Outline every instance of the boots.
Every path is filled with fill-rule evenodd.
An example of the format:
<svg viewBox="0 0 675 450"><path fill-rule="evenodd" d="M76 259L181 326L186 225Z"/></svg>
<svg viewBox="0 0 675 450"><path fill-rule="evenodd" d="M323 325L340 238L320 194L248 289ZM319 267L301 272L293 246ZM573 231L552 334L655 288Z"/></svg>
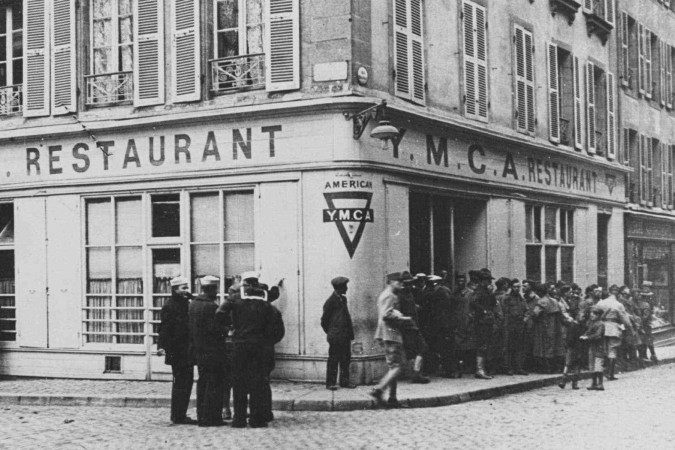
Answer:
<svg viewBox="0 0 675 450"><path fill-rule="evenodd" d="M569 378L567 373L565 372L564 371L562 380L558 385L561 389L565 389L566 385L567 382Z"/></svg>
<svg viewBox="0 0 675 450"><path fill-rule="evenodd" d="M397 399L397 381L393 381L390 386L388 401L386 406L389 408L398 408L400 405Z"/></svg>
<svg viewBox="0 0 675 450"><path fill-rule="evenodd" d="M602 372L598 372L598 381L597 390L602 391L604 391L603 380L603 374Z"/></svg>
<svg viewBox="0 0 675 450"><path fill-rule="evenodd" d="M474 378L486 380L487 380L494 378L486 374L485 369L485 358L481 356L477 356L476 360L477 370L474 376Z"/></svg>
<svg viewBox="0 0 675 450"><path fill-rule="evenodd" d="M597 374L596 372L593 372L592 377L592 384L586 389L591 390L596 390L597 388L598 379Z"/></svg>
<svg viewBox="0 0 675 450"><path fill-rule="evenodd" d="M576 374L572 376L572 389L574 390L578 390L579 388L578 384L579 376L580 375Z"/></svg>
<svg viewBox="0 0 675 450"><path fill-rule="evenodd" d="M648 347L651 354L651 361L655 363L656 365L658 362L658 358L657 358L655 353L654 346L653 345L649 345ZM645 355L646 357L646 353L645 351Z"/></svg>
<svg viewBox="0 0 675 450"><path fill-rule="evenodd" d="M609 373L607 378L609 381L613 381L618 379L615 375L615 371L616 359L610 359L609 362Z"/></svg>

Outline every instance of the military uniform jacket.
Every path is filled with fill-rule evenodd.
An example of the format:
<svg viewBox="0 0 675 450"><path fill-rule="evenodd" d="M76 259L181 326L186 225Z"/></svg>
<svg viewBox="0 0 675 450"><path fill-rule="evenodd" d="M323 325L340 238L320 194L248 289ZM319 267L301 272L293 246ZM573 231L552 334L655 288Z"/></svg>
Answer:
<svg viewBox="0 0 675 450"><path fill-rule="evenodd" d="M223 319L216 316L217 306L213 300L209 299L200 294L190 305L189 310L190 340L190 354L193 360L196 365L213 366L217 366L224 365L226 361L226 351L225 342L227 330Z"/></svg>
<svg viewBox="0 0 675 450"><path fill-rule="evenodd" d="M325 301L323 308L323 314L321 318L321 324L322 328L327 335L327 340L332 341L336 340L343 341L350 341L354 339L354 334L352 320L348 307L346 297L335 292Z"/></svg>
<svg viewBox="0 0 675 450"><path fill-rule="evenodd" d="M165 364L170 365L191 365L192 363L189 353L190 338L189 327L189 300L174 294L162 308L160 315L161 321L157 347L165 350Z"/></svg>

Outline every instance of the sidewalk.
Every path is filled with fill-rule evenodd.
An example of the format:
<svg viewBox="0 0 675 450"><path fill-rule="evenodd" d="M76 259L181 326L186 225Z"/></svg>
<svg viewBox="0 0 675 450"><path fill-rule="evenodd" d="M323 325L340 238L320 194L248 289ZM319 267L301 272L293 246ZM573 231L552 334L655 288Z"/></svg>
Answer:
<svg viewBox="0 0 675 450"><path fill-rule="evenodd" d="M163 382L85 380L59 379L22 379L0 379L0 404L79 406L154 407L169 408L171 383ZM431 383L425 385L413 384L406 381L399 382L398 395L402 407L428 407L449 405L491 398L553 385L559 382L561 376L532 374L528 376L497 376L491 380L477 380L472 377L457 379L432 378ZM360 386L355 389L343 389L336 391L328 391L320 384L274 382L272 386L273 392L273 409L285 411L343 411L369 409L376 407L368 394L371 386ZM656 348L661 365L675 362L675 346ZM193 388L193 407L195 392Z"/></svg>

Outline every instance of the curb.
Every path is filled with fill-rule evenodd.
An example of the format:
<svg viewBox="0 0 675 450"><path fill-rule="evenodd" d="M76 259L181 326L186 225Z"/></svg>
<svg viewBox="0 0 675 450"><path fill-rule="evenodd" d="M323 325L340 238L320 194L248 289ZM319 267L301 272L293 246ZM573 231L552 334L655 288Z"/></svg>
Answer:
<svg viewBox="0 0 675 450"><path fill-rule="evenodd" d="M125 407L130 408L169 408L171 400L167 397L157 397L76 396L72 395L39 395L18 393L12 394L0 393L0 405L43 406ZM495 387L474 390L456 394L424 397L400 398L399 401L403 408L424 408L445 406L490 399L512 394L520 393L558 384L562 379L562 375L554 375L546 378L526 381ZM370 398L359 399L337 400L330 400L298 399L273 399L273 411L320 411L324 412L351 411L374 409L379 409ZM675 357L662 359L658 365L663 365L675 363ZM642 369L634 367L623 367L622 373L637 371ZM592 378L590 372L584 372L579 375L581 380ZM193 397L190 402L191 407L195 407L196 401ZM647 368L657 365L652 363L646 363Z"/></svg>

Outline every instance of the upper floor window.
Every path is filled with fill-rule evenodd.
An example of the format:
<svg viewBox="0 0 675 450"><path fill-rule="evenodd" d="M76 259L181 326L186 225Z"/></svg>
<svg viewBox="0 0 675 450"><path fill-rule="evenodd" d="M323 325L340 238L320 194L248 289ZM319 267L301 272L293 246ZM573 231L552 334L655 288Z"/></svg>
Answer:
<svg viewBox="0 0 675 450"><path fill-rule="evenodd" d="M424 104L426 95L425 67L424 58L424 32L423 28L424 16L423 0L393 0L394 16L394 55L395 77L395 92L398 97L405 98L418 103Z"/></svg>
<svg viewBox="0 0 675 450"><path fill-rule="evenodd" d="M671 145L666 145L664 142L661 146L661 206L665 209L672 209L674 204L673 199L674 194L673 189L673 174L674 170L673 163L673 154L675 151L675 147Z"/></svg>
<svg viewBox="0 0 675 450"><path fill-rule="evenodd" d="M582 135L583 111L581 100L581 77L579 71L579 60L568 51L552 43L548 43L548 56L549 97L549 137L551 141L565 145L574 146L581 149L583 145Z"/></svg>
<svg viewBox="0 0 675 450"><path fill-rule="evenodd" d="M536 114L535 103L536 93L534 79L533 54L533 37L532 32L518 25L515 25L513 41L515 48L514 57L515 55L514 65L516 104L515 112L516 120L516 128L518 131L530 134L534 134L536 127Z"/></svg>
<svg viewBox="0 0 675 450"><path fill-rule="evenodd" d="M653 206L652 197L653 173L653 162L652 139L642 135L640 136L639 151L639 181L640 203L646 206Z"/></svg>
<svg viewBox="0 0 675 450"><path fill-rule="evenodd" d="M489 100L488 90L487 49L487 25L486 8L476 3L464 0L463 5L462 18L463 30L462 34L463 38L464 92L464 112L467 117L487 121Z"/></svg>
<svg viewBox="0 0 675 450"><path fill-rule="evenodd" d="M613 73L606 72L592 62L588 62L586 66L586 133L587 149L590 154L596 154L605 156L610 159L616 159L616 112L615 83Z"/></svg>
<svg viewBox="0 0 675 450"><path fill-rule="evenodd" d="M11 1L0 4L0 115L7 115L20 112L22 105L23 59L23 14L21 1Z"/></svg>

